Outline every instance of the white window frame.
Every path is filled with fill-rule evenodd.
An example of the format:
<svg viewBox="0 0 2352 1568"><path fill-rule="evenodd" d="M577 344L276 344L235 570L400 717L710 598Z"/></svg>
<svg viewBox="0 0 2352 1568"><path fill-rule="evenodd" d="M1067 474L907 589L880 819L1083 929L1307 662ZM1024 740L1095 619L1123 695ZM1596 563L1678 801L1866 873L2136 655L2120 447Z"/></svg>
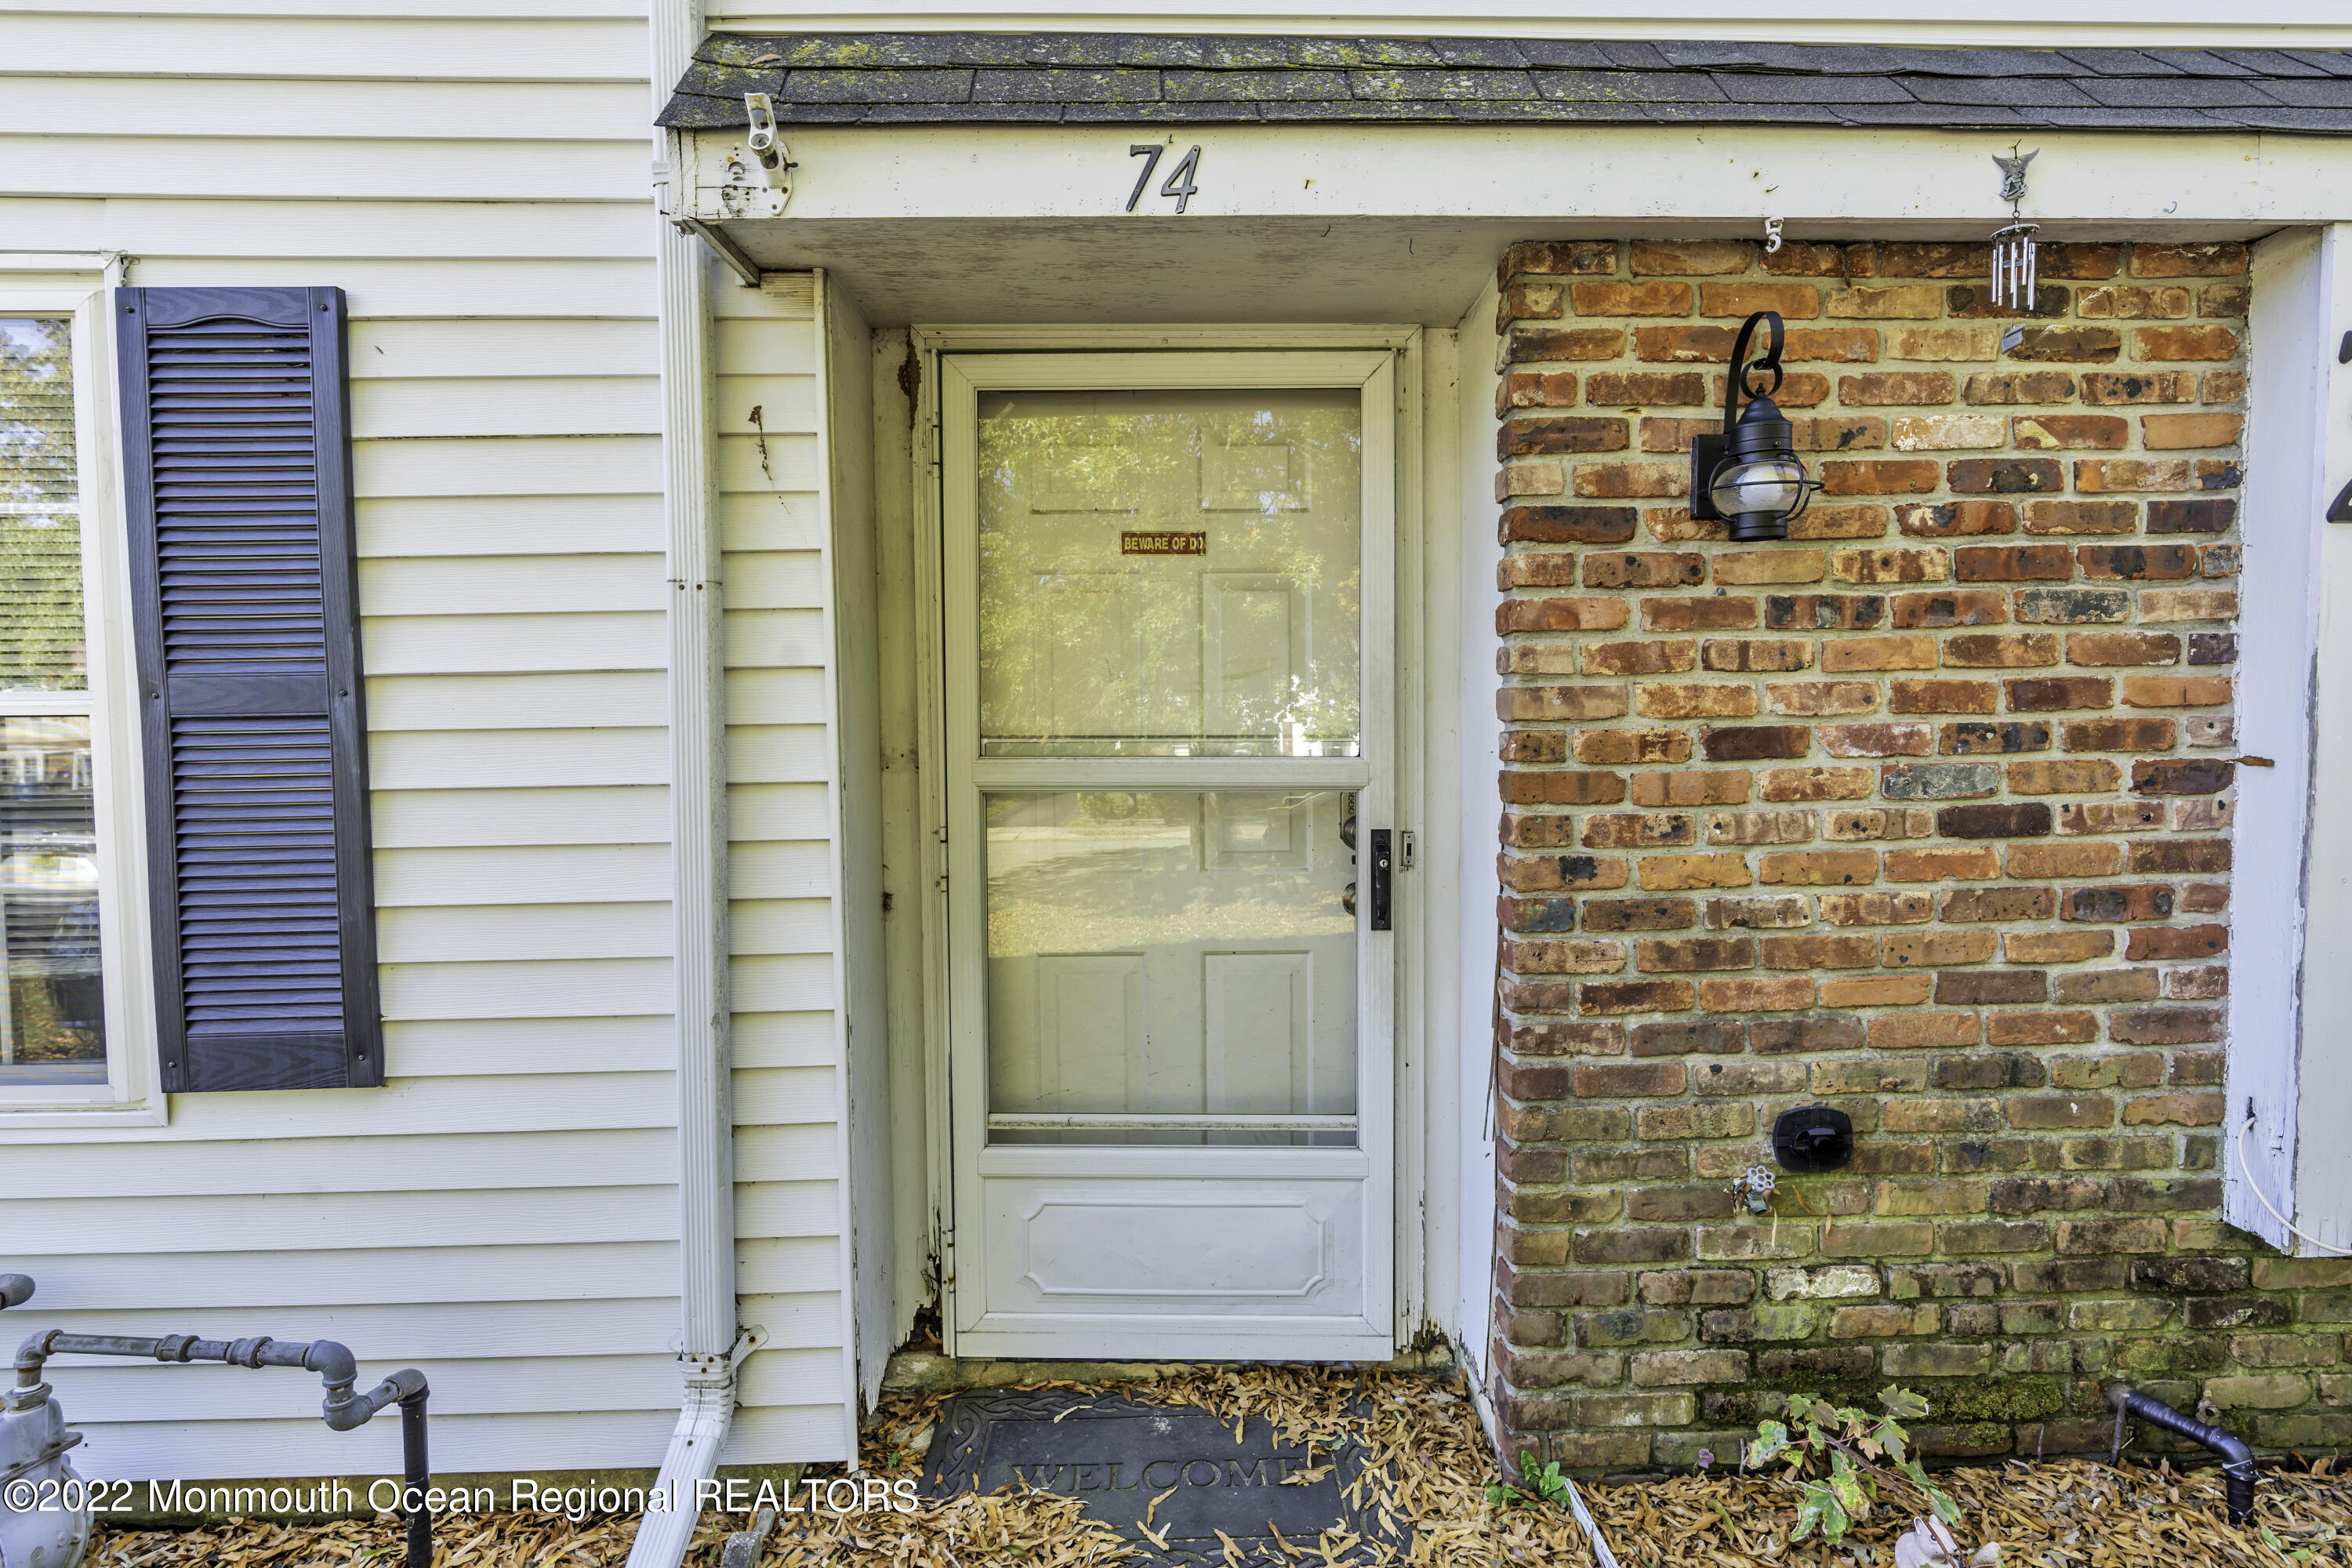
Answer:
<svg viewBox="0 0 2352 1568"><path fill-rule="evenodd" d="M67 318L71 321L76 423L78 500L89 680L85 692L21 693L0 698L0 713L89 716L94 770L94 815L99 868L100 958L109 1076L103 1085L0 1086L0 1139L19 1129L164 1125L169 1115L160 1083L142 802L143 785L119 436L110 289L120 281L118 262L93 258L77 267L68 258L0 257L0 316Z"/></svg>

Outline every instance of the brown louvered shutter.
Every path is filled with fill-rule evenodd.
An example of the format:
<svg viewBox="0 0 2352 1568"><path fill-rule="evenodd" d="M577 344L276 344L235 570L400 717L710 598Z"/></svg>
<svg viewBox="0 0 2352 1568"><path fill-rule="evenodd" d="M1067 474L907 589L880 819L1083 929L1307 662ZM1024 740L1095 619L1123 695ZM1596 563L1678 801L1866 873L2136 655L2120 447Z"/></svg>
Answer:
<svg viewBox="0 0 2352 1568"><path fill-rule="evenodd" d="M383 1077L374 945L344 353L345 297L336 289L126 289L116 296L163 1079L167 1092L375 1086Z"/></svg>

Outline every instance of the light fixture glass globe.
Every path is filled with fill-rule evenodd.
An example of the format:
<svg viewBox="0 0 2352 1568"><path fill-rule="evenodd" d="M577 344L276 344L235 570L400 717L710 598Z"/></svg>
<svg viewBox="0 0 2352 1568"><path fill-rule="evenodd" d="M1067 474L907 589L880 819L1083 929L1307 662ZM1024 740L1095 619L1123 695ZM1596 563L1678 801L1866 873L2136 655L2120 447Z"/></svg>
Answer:
<svg viewBox="0 0 2352 1568"><path fill-rule="evenodd" d="M1718 513L1727 518L1760 514L1777 518L1794 510L1803 494L1804 469L1794 458L1774 457L1727 462L1717 468L1709 487L1709 499Z"/></svg>

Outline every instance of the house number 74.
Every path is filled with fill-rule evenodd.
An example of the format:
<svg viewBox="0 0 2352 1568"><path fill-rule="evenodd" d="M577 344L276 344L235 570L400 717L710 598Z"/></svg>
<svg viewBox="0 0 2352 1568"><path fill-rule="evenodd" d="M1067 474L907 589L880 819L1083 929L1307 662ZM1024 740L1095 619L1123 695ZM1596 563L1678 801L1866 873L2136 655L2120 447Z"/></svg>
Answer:
<svg viewBox="0 0 2352 1568"><path fill-rule="evenodd" d="M1193 176L1197 174L1202 149L1197 143L1189 150L1160 187L1159 195L1175 198L1177 214L1185 213L1190 195L1196 192ZM1157 143L1130 145L1129 157L1145 156L1147 160L1126 205L1125 212L1133 213L1150 181L1165 148Z"/></svg>

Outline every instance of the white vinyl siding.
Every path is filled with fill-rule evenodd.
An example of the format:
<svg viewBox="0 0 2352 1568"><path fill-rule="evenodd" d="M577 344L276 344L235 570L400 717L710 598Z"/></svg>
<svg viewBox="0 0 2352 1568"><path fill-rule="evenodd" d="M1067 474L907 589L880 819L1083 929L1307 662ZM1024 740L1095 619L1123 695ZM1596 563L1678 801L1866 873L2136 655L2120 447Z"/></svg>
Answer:
<svg viewBox="0 0 2352 1568"><path fill-rule="evenodd" d="M813 278L793 274L756 291L720 273L712 283L717 496L723 557L733 1077L740 1318L767 1328L770 1346L746 1363L727 1459L847 1458L844 1222L847 1177L842 1124L846 1109L835 950L837 859L832 838L838 763L828 694L833 675L820 346Z"/></svg>
<svg viewBox="0 0 2352 1568"><path fill-rule="evenodd" d="M642 0L511 0L401 16L375 4L170 0L131 7L0 4L0 233L13 247L129 254L135 285L340 285L350 294L352 421L388 1081L383 1089L180 1096L162 1128L0 1129L0 1267L33 1275L40 1293L0 1325L11 1337L46 1327L346 1341L369 1375L415 1363L433 1383L436 1468L451 1472L653 1467L678 1408L677 1189L664 651L667 607L646 41ZM775 1463L842 1452L841 1232L831 986L824 572L786 551L744 561L744 580L775 584L738 635L757 655L729 693L744 715L738 764L765 782L738 793L740 934L759 941L738 969L740 1141L743 1316L775 1336L745 1367L747 1408L730 1457ZM320 1423L315 1379L61 1359L53 1378L95 1476L288 1477L396 1470L396 1423L338 1436ZM770 395L770 415L798 435L793 472L810 472L812 388Z"/></svg>

